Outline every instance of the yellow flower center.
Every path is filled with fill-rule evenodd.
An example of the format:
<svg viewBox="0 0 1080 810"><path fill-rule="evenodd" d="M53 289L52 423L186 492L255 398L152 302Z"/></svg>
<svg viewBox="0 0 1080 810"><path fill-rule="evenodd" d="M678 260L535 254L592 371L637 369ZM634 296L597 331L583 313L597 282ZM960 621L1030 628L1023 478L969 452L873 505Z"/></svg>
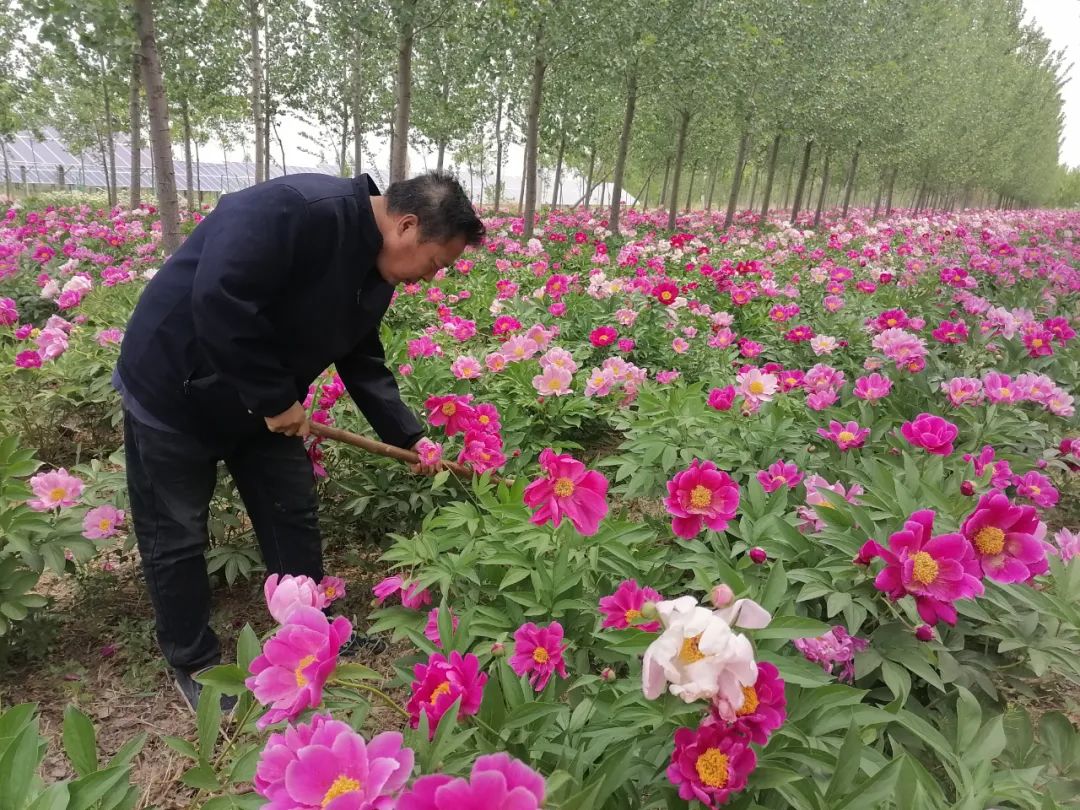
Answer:
<svg viewBox="0 0 1080 810"><path fill-rule="evenodd" d="M701 660L707 656L699 650L699 644L702 633L684 640L679 653L679 661L685 665L689 665Z"/></svg>
<svg viewBox="0 0 1080 810"><path fill-rule="evenodd" d="M99 528L102 532L107 531L111 528L111 521L107 518L102 518L99 522Z"/></svg>
<svg viewBox="0 0 1080 810"><path fill-rule="evenodd" d="M563 477L556 480L554 487L554 494L558 497L569 497L575 492L575 486L573 481L568 478Z"/></svg>
<svg viewBox="0 0 1080 810"><path fill-rule="evenodd" d="M548 662L550 657L548 651L543 647L536 647L533 652L532 656L534 661L538 664L544 664Z"/></svg>
<svg viewBox="0 0 1080 810"><path fill-rule="evenodd" d="M335 799L343 795L360 790L362 784L357 780L340 774L331 785L324 797L320 805L323 809Z"/></svg>
<svg viewBox="0 0 1080 810"><path fill-rule="evenodd" d="M303 673L303 670L316 660L316 655L308 655L300 661L294 671L296 684L299 687L303 687L307 685L309 681Z"/></svg>
<svg viewBox="0 0 1080 810"><path fill-rule="evenodd" d="M438 697L444 694L447 694L452 690L448 681L444 681L438 685L432 693L429 701L431 705L435 704Z"/></svg>
<svg viewBox="0 0 1080 810"><path fill-rule="evenodd" d="M749 384L749 388L750 392L756 395L764 392L765 386L760 380L755 380Z"/></svg>
<svg viewBox="0 0 1080 810"><path fill-rule="evenodd" d="M324 589L324 595L329 599L334 599L336 596L336 588L333 586L326 586Z"/></svg>
<svg viewBox="0 0 1080 810"><path fill-rule="evenodd" d="M639 610L633 609L628 609L624 615L625 620L628 625L634 624L637 619L641 618L642 614Z"/></svg>
<svg viewBox="0 0 1080 810"><path fill-rule="evenodd" d="M481 424L486 425L490 423L490 418L486 415L480 415L477 420Z"/></svg>
<svg viewBox="0 0 1080 810"><path fill-rule="evenodd" d="M729 775L728 757L717 748L710 748L703 754L699 756L695 764L695 768L699 778L704 785L714 788L722 788L728 783Z"/></svg>
<svg viewBox="0 0 1080 810"><path fill-rule="evenodd" d="M665 301L670 300L672 296L670 292L669 291L665 291L661 293L661 299Z"/></svg>
<svg viewBox="0 0 1080 810"><path fill-rule="evenodd" d="M519 346L514 349L514 355L518 357L523 357L525 353L525 350L523 346Z"/></svg>
<svg viewBox="0 0 1080 810"><path fill-rule="evenodd" d="M987 555L997 555L1003 551L1005 535L1001 529L996 527L988 526L979 530L976 534L974 540L974 544L980 553Z"/></svg>
<svg viewBox="0 0 1080 810"><path fill-rule="evenodd" d="M888 326L892 327L896 325L897 321L895 318L889 318L886 322Z"/></svg>
<svg viewBox="0 0 1080 810"><path fill-rule="evenodd" d="M939 572L939 568L938 564L930 554L921 550L915 554L913 558L913 578L918 582L924 585L932 584L937 578Z"/></svg>
<svg viewBox="0 0 1080 810"><path fill-rule="evenodd" d="M1042 346L1043 345L1043 341L1039 338L1033 338L1032 343L1033 347L1038 348Z"/></svg>
<svg viewBox="0 0 1080 810"><path fill-rule="evenodd" d="M773 476L773 483L779 485L783 485L787 483L787 480L785 476Z"/></svg>
<svg viewBox="0 0 1080 810"><path fill-rule="evenodd" d="M745 716L753 714L757 709L759 705L759 699L754 686L743 686L744 701L742 705L736 712L737 716Z"/></svg>
<svg viewBox="0 0 1080 810"><path fill-rule="evenodd" d="M691 490L690 497L690 505L694 508L700 509L708 507L712 504L713 495L712 491L708 488L702 485L697 485Z"/></svg>
<svg viewBox="0 0 1080 810"><path fill-rule="evenodd" d="M1011 397L1013 392L1007 387L1002 387L999 392L999 395L1003 397Z"/></svg>
<svg viewBox="0 0 1080 810"><path fill-rule="evenodd" d="M452 402L445 402L441 407L441 412L446 416L453 416L456 412L456 405Z"/></svg>
<svg viewBox="0 0 1080 810"><path fill-rule="evenodd" d="M1041 492L1041 488L1035 485L1030 485L1029 488L1031 494L1038 496Z"/></svg>
<svg viewBox="0 0 1080 810"><path fill-rule="evenodd" d="M66 489L62 487L56 487L49 491L51 500L57 501L61 501L65 498L66 494Z"/></svg>
<svg viewBox="0 0 1080 810"><path fill-rule="evenodd" d="M839 440L843 442L852 442L855 438L855 434L849 431L841 431L838 435Z"/></svg>
<svg viewBox="0 0 1080 810"><path fill-rule="evenodd" d="M793 386L797 384L797 379L792 377L788 377L785 382L789 385Z"/></svg>
<svg viewBox="0 0 1080 810"><path fill-rule="evenodd" d="M35 328L31 330L30 335L33 339L39 336L41 332L40 328Z"/></svg>

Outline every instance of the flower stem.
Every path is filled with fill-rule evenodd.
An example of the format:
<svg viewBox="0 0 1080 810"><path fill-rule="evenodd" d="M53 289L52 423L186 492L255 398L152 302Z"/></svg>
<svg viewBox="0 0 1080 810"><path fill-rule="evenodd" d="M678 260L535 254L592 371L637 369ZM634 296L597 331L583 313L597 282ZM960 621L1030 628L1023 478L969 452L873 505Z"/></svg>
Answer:
<svg viewBox="0 0 1080 810"><path fill-rule="evenodd" d="M392 708L402 716L406 718L410 717L409 713L399 705L394 699L378 688L365 684L335 679L329 682L333 685L336 685L369 693L378 697L388 706Z"/></svg>

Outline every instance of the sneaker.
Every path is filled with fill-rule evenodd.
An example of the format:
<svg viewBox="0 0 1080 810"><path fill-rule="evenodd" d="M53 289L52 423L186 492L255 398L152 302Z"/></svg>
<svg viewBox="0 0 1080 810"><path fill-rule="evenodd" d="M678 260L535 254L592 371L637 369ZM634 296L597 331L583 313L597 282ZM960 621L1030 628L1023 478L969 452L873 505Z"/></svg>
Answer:
<svg viewBox="0 0 1080 810"><path fill-rule="evenodd" d="M199 698L204 687L193 678L205 670L203 669L190 674L181 670L174 670L174 685L186 705L193 713L197 713ZM220 705L223 716L230 717L238 701L236 696L222 694L220 698Z"/></svg>
<svg viewBox="0 0 1080 810"><path fill-rule="evenodd" d="M339 656L352 657L358 655L362 652L368 652L372 655L378 655L385 652L389 647L388 643L382 638L363 634L353 631L352 636L340 647Z"/></svg>

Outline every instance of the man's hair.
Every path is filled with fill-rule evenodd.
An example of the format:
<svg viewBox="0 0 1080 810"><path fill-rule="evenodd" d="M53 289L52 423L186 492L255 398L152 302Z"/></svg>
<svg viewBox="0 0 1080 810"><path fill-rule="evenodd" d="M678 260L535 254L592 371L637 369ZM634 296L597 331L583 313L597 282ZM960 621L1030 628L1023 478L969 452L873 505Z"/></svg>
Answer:
<svg viewBox="0 0 1080 810"><path fill-rule="evenodd" d="M394 183L385 191L388 210L395 214L413 214L418 218L421 237L426 241L444 242L459 236L464 237L468 245L479 245L485 234L485 227L477 215L471 202L457 180L448 172L432 172Z"/></svg>

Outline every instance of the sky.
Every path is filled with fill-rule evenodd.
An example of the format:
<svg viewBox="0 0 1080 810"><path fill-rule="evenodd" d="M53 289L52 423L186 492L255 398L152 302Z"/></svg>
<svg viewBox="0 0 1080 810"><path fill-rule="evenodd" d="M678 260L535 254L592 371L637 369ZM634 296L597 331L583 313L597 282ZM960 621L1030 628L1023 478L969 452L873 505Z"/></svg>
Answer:
<svg viewBox="0 0 1080 810"><path fill-rule="evenodd" d="M1080 0L1024 0L1025 18L1037 24L1049 38L1054 48L1065 50L1065 65L1073 65L1067 75L1071 77L1062 90L1065 119L1060 156L1061 162L1074 168L1080 168Z"/></svg>

